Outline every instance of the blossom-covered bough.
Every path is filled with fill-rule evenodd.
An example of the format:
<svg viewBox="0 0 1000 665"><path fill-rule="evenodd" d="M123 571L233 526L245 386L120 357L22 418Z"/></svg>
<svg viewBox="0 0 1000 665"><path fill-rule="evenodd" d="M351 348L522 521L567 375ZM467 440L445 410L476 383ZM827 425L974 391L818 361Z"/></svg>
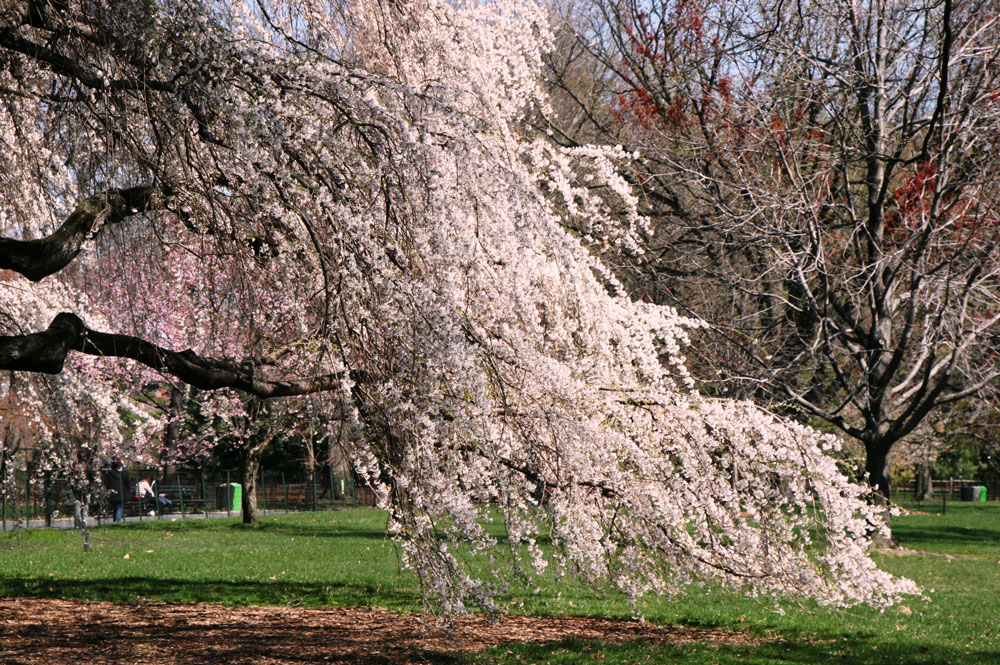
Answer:
<svg viewBox="0 0 1000 665"><path fill-rule="evenodd" d="M825 604L887 604L915 587L878 570L868 556L871 533L880 527L859 486L844 479L830 454L836 442L746 403L705 399L692 390L681 352L690 322L668 308L633 301L593 250L596 237L628 249L643 230L634 195L615 171L623 152L595 147L562 149L522 128L526 115L546 111L537 76L548 37L544 13L532 2L212 2L172 0L150 3L40 0L4 3L0 12L0 187L3 203L0 369L72 374L82 392L103 382L122 387L121 368L157 373L205 389L233 388L263 398L328 392L336 418L356 433L344 439L356 469L376 489L409 563L438 607L454 613L470 603L492 608L507 566L540 573L550 565L634 597L673 592L702 579L742 590L811 597ZM484 525L502 519L508 537L500 543Z"/></svg>

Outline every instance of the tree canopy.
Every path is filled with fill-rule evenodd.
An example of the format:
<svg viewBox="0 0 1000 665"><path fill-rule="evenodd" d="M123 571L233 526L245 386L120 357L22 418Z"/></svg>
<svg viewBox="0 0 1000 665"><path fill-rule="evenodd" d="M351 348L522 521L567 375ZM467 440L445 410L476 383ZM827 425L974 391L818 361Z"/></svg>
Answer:
<svg viewBox="0 0 1000 665"><path fill-rule="evenodd" d="M678 591L695 579L748 591L810 596L825 604L887 603L913 586L878 570L868 556L871 534L885 527L830 455L837 442L745 402L703 397L693 390L682 350L693 322L671 308L634 300L599 256L605 246L635 252L646 223L619 166L630 157L621 148L561 147L525 121L549 108L539 80L543 52L553 43L543 10L529 1L470 2L164 1L29 0L6 3L0 15L0 192L2 203L0 367L19 377L5 389L44 434L67 425L41 402L43 373L56 373L73 393L108 396L93 405L107 427L92 430L96 445L112 445L118 406L127 396L127 373L268 397L330 392L330 409L356 432L347 442L354 467L376 489L409 564L444 611L460 611L469 602L491 607L505 565L541 573L550 564L629 595ZM511 543L506 545L486 530L483 520L502 520ZM542 553L541 538L552 540L555 558ZM78 408L67 418L95 418Z"/></svg>
<svg viewBox="0 0 1000 665"><path fill-rule="evenodd" d="M562 139L621 142L643 154L634 172L657 228L638 267L638 286L655 300L673 303L707 322L712 339L699 347L691 372L716 394L741 394L822 420L864 445L870 482L889 498L887 457L892 447L928 419L970 398L994 401L999 368L994 350L1000 329L998 215L1000 50L995 5L990 2L842 2L831 0L792 3L733 0L598 0L579 6L574 44L552 58L567 108ZM573 77L588 59L601 76Z"/></svg>

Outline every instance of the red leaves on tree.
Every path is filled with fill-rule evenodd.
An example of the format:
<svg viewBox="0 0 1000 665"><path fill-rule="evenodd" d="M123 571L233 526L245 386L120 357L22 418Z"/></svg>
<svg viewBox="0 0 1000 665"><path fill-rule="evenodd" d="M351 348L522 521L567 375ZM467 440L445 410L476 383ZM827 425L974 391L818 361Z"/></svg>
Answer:
<svg viewBox="0 0 1000 665"><path fill-rule="evenodd" d="M634 12L632 22L623 29L632 57L627 57L622 67L628 88L618 96L612 112L620 122L635 121L645 130L656 128L677 131L689 126L693 113L702 121L710 117L725 118L733 106L733 81L718 66L722 59L717 53L706 58L715 62L705 72L691 62L705 60L710 46L714 49L720 44L717 35L709 38L706 19L709 3L699 0L669 0L654 7L652 12Z"/></svg>

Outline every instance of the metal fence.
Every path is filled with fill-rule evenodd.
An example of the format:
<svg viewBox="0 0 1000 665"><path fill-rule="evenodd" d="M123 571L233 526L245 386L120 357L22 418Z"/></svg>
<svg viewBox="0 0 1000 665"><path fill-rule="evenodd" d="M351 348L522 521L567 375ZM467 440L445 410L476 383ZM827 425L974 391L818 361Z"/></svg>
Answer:
<svg viewBox="0 0 1000 665"><path fill-rule="evenodd" d="M129 486L121 488L124 516L145 519L167 516L181 518L197 515L219 514L240 515L238 495L242 494L239 470L182 470L164 477L153 470L129 468ZM68 480L34 476L21 471L4 480L0 494L0 513L3 531L15 523L26 527L48 525L62 518L72 518L81 501L88 501L88 515L100 522L112 520L112 505L110 492L99 480L83 491L75 489ZM256 484L257 509L263 513L330 510L336 508L376 505L372 489L358 483L351 474L324 466L313 473L289 473L260 470ZM156 496L163 496L166 502L153 501L152 497L140 498L137 483L145 477L155 479L154 488Z"/></svg>
<svg viewBox="0 0 1000 665"><path fill-rule="evenodd" d="M986 486L990 500L998 500L997 480L991 479L989 483L978 479L947 478L949 479L932 480L933 494L938 495L946 495L949 500L959 500L964 486ZM917 488L915 481L904 485L894 485L892 491L894 495L913 496Z"/></svg>

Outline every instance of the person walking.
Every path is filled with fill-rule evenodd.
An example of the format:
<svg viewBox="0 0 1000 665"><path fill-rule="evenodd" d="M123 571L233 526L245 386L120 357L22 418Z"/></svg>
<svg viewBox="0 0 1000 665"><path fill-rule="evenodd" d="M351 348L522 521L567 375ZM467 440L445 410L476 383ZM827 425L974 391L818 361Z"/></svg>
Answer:
<svg viewBox="0 0 1000 665"><path fill-rule="evenodd" d="M106 468L104 472L104 483L107 490L115 523L123 521L125 492L132 487L128 472L121 460L116 459L111 463L110 468Z"/></svg>

